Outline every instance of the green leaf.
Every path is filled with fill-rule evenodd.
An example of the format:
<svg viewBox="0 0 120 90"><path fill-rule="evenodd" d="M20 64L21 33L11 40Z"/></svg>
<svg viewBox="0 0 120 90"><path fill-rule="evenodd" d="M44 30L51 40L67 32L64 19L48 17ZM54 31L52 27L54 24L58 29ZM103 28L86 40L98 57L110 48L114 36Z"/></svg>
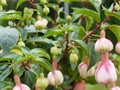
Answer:
<svg viewBox="0 0 120 90"><path fill-rule="evenodd" d="M28 0L18 0L16 8L17 8L23 3Z"/></svg>
<svg viewBox="0 0 120 90"><path fill-rule="evenodd" d="M21 14L22 16L21 12L13 10L9 10L8 12L1 12L0 15L0 20L17 20L15 19L19 20L22 18Z"/></svg>
<svg viewBox="0 0 120 90"><path fill-rule="evenodd" d="M89 69L94 65L95 65L100 58L100 54L97 53L94 49L94 44L95 43L91 42L89 44L88 42L89 55L88 54L90 61L89 60L89 65L88 69Z"/></svg>
<svg viewBox="0 0 120 90"><path fill-rule="evenodd" d="M100 19L100 15L96 12L92 10L85 8L73 8L74 11L73 14L81 14L92 17L95 21L99 23L101 20Z"/></svg>
<svg viewBox="0 0 120 90"><path fill-rule="evenodd" d="M105 15L108 16L112 16L120 20L120 13L116 12L111 12L107 10L105 10Z"/></svg>
<svg viewBox="0 0 120 90"><path fill-rule="evenodd" d="M2 80L6 79L6 77L7 77L11 74L12 70L12 68L8 68L8 66L5 70L4 69L0 75L0 81L4 81Z"/></svg>
<svg viewBox="0 0 120 90"><path fill-rule="evenodd" d="M55 28L54 29L50 29L46 31L48 32L43 36L46 37L57 35L63 35L64 33L63 34L62 30Z"/></svg>
<svg viewBox="0 0 120 90"><path fill-rule="evenodd" d="M120 26L118 25L109 25L105 26L105 29L109 29L113 32L119 42L120 40Z"/></svg>
<svg viewBox="0 0 120 90"><path fill-rule="evenodd" d="M71 40L77 43L79 46L80 44L80 48L84 50L86 53L87 55L88 53L88 48L87 50L88 47L84 41L80 40Z"/></svg>
<svg viewBox="0 0 120 90"><path fill-rule="evenodd" d="M49 60L50 60L50 56L49 55L44 49L40 48L35 48L30 51L32 55L36 55L40 57L44 57Z"/></svg>
<svg viewBox="0 0 120 90"><path fill-rule="evenodd" d="M32 89L34 88L36 79L35 75L29 71L26 71L24 77L24 79L22 76L23 80L22 81L26 84Z"/></svg>
<svg viewBox="0 0 120 90"><path fill-rule="evenodd" d="M93 19L91 17L87 16L86 17L85 19L86 23L86 30L89 30L93 23Z"/></svg>
<svg viewBox="0 0 120 90"><path fill-rule="evenodd" d="M7 82L3 81L0 81L0 90L11 90L12 89L11 85Z"/></svg>
<svg viewBox="0 0 120 90"><path fill-rule="evenodd" d="M27 41L30 42L38 42L46 44L52 44L53 42L53 41L47 38L41 37L34 37L29 40Z"/></svg>
<svg viewBox="0 0 120 90"><path fill-rule="evenodd" d="M17 30L14 28L7 27L5 28L1 26L0 27L0 45L3 50L4 51L6 51L4 52L11 50L9 49L17 43L19 34ZM13 33L14 33L14 34L13 35Z"/></svg>
<svg viewBox="0 0 120 90"><path fill-rule="evenodd" d="M42 58L38 58L36 59L34 60L36 61L32 62L40 65L46 69L46 70L51 71L52 71L52 66L46 59Z"/></svg>
<svg viewBox="0 0 120 90"><path fill-rule="evenodd" d="M9 53L2 54L0 57L0 61L4 61L13 60L18 56L18 54L11 52L7 52Z"/></svg>

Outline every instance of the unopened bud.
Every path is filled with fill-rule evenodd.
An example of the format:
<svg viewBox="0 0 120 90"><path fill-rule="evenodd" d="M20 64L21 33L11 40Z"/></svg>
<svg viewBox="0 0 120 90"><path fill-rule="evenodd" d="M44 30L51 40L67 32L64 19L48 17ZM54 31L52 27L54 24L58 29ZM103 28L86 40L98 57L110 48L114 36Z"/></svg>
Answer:
<svg viewBox="0 0 120 90"><path fill-rule="evenodd" d="M71 63L75 63L76 64L78 60L78 55L75 53L71 53L69 59Z"/></svg>
<svg viewBox="0 0 120 90"><path fill-rule="evenodd" d="M56 56L57 55L59 51L57 47L55 46L50 49L50 53L54 56Z"/></svg>
<svg viewBox="0 0 120 90"><path fill-rule="evenodd" d="M120 54L120 42L118 42L115 47L115 51L119 54Z"/></svg>
<svg viewBox="0 0 120 90"><path fill-rule="evenodd" d="M46 16L50 11L48 7L46 6L44 6L43 11L43 12Z"/></svg>

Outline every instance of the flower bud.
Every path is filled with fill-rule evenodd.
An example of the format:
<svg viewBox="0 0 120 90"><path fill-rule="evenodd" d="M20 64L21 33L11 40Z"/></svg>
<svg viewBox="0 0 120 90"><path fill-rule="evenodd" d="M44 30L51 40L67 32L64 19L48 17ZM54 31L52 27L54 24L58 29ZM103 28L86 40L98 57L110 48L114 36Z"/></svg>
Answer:
<svg viewBox="0 0 120 90"><path fill-rule="evenodd" d="M88 70L88 64L84 62L82 62L78 65L78 70L80 75L82 78L86 78L88 77L94 75L95 72L95 67L94 66L92 67ZM88 71L87 70L88 70Z"/></svg>
<svg viewBox="0 0 120 90"><path fill-rule="evenodd" d="M102 61L100 61L96 70L95 74L95 78L98 83L102 84L107 85L111 83L113 83L117 80L117 76L114 64L109 60L108 59L108 55L106 52L105 55L102 55Z"/></svg>
<svg viewBox="0 0 120 90"><path fill-rule="evenodd" d="M40 0L41 3L44 4L48 3L48 1L46 0Z"/></svg>
<svg viewBox="0 0 120 90"><path fill-rule="evenodd" d="M35 22L35 28L39 30L41 30L45 28L47 26L48 22L46 19L40 17L38 21Z"/></svg>
<svg viewBox="0 0 120 90"><path fill-rule="evenodd" d="M49 83L49 80L46 78L38 78L36 82L36 87L42 90L44 90L48 87Z"/></svg>
<svg viewBox="0 0 120 90"><path fill-rule="evenodd" d="M120 42L118 42L115 47L115 51L119 54L120 54Z"/></svg>
<svg viewBox="0 0 120 90"><path fill-rule="evenodd" d="M44 6L43 11L43 12L46 16L50 11L48 7L46 6Z"/></svg>
<svg viewBox="0 0 120 90"><path fill-rule="evenodd" d="M7 1L5 0L1 0L0 3L3 7L4 6L7 5Z"/></svg>
<svg viewBox="0 0 120 90"><path fill-rule="evenodd" d="M78 55L75 53L71 53L69 59L71 63L75 63L76 64L78 60Z"/></svg>
<svg viewBox="0 0 120 90"><path fill-rule="evenodd" d="M67 15L66 18L66 20L71 21L72 17L69 15Z"/></svg>
<svg viewBox="0 0 120 90"><path fill-rule="evenodd" d="M23 84L19 84L21 85L17 85L12 89L15 90L30 90L30 89L27 85Z"/></svg>
<svg viewBox="0 0 120 90"><path fill-rule="evenodd" d="M113 49L113 45L111 41L105 38L101 38L97 40L95 44L95 51L99 53L103 53L111 51Z"/></svg>
<svg viewBox="0 0 120 90"><path fill-rule="evenodd" d="M55 56L56 55L58 54L58 48L55 46L50 49L50 53Z"/></svg>
<svg viewBox="0 0 120 90"><path fill-rule="evenodd" d="M120 6L117 2L115 5L115 10L119 11L120 10Z"/></svg>
<svg viewBox="0 0 120 90"><path fill-rule="evenodd" d="M120 87L116 86L114 86L109 90L120 90Z"/></svg>
<svg viewBox="0 0 120 90"><path fill-rule="evenodd" d="M58 70L56 70L52 72L49 72L47 77L49 81L50 85L55 86L57 86L63 83L64 79L62 72Z"/></svg>
<svg viewBox="0 0 120 90"><path fill-rule="evenodd" d="M25 46L25 43L22 41L21 41L17 43L19 44L17 45L21 46Z"/></svg>

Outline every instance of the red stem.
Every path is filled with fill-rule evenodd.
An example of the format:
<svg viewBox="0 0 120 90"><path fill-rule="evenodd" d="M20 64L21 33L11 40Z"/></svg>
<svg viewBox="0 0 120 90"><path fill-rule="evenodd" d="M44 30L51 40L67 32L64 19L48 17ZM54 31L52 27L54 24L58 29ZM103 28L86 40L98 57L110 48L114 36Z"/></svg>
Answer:
<svg viewBox="0 0 120 90"><path fill-rule="evenodd" d="M56 59L54 60L53 60L52 64L53 70L57 70L57 63Z"/></svg>
<svg viewBox="0 0 120 90"><path fill-rule="evenodd" d="M15 75L14 76L14 80L16 85L20 85L21 84L20 79L20 78L17 74Z"/></svg>

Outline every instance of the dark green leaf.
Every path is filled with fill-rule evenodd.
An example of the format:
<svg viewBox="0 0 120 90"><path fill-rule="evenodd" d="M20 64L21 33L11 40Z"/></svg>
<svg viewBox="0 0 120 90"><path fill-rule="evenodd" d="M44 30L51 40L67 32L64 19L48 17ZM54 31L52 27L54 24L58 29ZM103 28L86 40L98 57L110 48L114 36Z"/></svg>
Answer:
<svg viewBox="0 0 120 90"><path fill-rule="evenodd" d="M9 51L11 47L15 45L17 43L19 34L17 30L14 28L7 27L5 28L1 26L0 27L0 45L4 52L5 51ZM14 33L14 34L13 35L13 33Z"/></svg>
<svg viewBox="0 0 120 90"><path fill-rule="evenodd" d="M38 58L33 62L40 65L46 69L46 70L51 71L52 71L52 66L51 65L46 59L42 58Z"/></svg>
<svg viewBox="0 0 120 90"><path fill-rule="evenodd" d="M104 28L106 29L110 29L115 35L118 41L120 41L120 26L118 25L109 25Z"/></svg>
<svg viewBox="0 0 120 90"><path fill-rule="evenodd" d="M100 15L96 12L92 10L85 8L73 8L74 12L72 13L77 14L81 14L92 17L96 22L100 22L101 20L100 19Z"/></svg>
<svg viewBox="0 0 120 90"><path fill-rule="evenodd" d="M35 84L36 78L34 74L29 71L26 71L24 77L22 81L24 81L22 82L26 84L32 89L33 89Z"/></svg>
<svg viewBox="0 0 120 90"><path fill-rule="evenodd" d="M87 50L88 47L84 41L80 40L71 40L77 43L80 47L81 48L88 54L88 48Z"/></svg>
<svg viewBox="0 0 120 90"><path fill-rule="evenodd" d="M6 68L5 71L4 69L0 75L0 81L2 81L7 77L9 76L12 71L12 68Z"/></svg>
<svg viewBox="0 0 120 90"><path fill-rule="evenodd" d="M95 65L100 58L100 54L97 53L94 49L94 44L95 43L92 42L88 43L89 55L89 60L90 58L89 65L88 69L89 69L94 65Z"/></svg>
<svg viewBox="0 0 120 90"><path fill-rule="evenodd" d="M3 81L0 81L0 90L11 90L12 89L11 85L7 82Z"/></svg>

